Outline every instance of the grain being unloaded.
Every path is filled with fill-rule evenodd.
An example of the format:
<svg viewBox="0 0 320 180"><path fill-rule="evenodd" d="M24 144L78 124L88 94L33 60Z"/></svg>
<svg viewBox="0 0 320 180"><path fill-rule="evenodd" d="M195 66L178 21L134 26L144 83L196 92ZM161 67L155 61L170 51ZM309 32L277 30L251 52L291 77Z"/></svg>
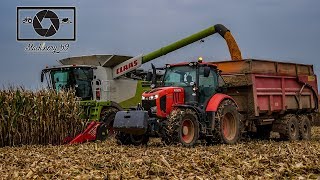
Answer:
<svg viewBox="0 0 320 180"><path fill-rule="evenodd" d="M242 60L242 57L241 52L234 38L230 32L229 31L225 33L224 38L226 40L229 50L229 51L231 55L231 59L234 60Z"/></svg>

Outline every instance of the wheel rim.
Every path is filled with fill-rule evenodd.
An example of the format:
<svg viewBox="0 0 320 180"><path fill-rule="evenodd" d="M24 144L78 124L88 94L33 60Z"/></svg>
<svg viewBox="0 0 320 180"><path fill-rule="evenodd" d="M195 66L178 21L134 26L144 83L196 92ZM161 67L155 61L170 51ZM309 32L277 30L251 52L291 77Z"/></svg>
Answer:
<svg viewBox="0 0 320 180"><path fill-rule="evenodd" d="M225 139L229 140L233 140L235 138L236 134L236 120L234 116L230 113L226 113L223 117L222 124L223 134L225 138Z"/></svg>
<svg viewBox="0 0 320 180"><path fill-rule="evenodd" d="M186 143L191 143L195 136L195 130L194 123L189 119L187 119L182 122L182 130L181 128L182 134L182 140Z"/></svg>

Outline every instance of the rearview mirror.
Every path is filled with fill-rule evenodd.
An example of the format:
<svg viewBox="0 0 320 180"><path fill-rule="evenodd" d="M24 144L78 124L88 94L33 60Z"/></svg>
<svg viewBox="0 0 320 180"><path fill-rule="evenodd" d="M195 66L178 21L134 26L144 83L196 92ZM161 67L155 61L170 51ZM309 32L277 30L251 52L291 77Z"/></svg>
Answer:
<svg viewBox="0 0 320 180"><path fill-rule="evenodd" d="M210 73L210 67L204 67L204 77L209 77Z"/></svg>
<svg viewBox="0 0 320 180"><path fill-rule="evenodd" d="M146 77L146 81L151 81L152 79L152 73L150 72L148 72Z"/></svg>

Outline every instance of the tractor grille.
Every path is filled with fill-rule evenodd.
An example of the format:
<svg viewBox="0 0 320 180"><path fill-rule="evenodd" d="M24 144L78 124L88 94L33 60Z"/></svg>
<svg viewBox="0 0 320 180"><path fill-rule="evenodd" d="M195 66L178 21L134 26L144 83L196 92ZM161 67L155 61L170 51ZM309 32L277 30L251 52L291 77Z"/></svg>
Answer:
<svg viewBox="0 0 320 180"><path fill-rule="evenodd" d="M156 106L156 101L154 100L142 100L142 108L143 106L144 110L149 111L151 108L152 107Z"/></svg>
<svg viewBox="0 0 320 180"><path fill-rule="evenodd" d="M166 96L162 96L160 99L160 109L164 112L166 112Z"/></svg>

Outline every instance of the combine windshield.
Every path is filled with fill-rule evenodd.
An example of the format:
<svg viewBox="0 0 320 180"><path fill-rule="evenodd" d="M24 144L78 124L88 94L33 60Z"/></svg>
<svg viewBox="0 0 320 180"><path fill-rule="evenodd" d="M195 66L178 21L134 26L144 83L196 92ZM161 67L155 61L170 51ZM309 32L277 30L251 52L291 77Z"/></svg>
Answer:
<svg viewBox="0 0 320 180"><path fill-rule="evenodd" d="M51 83L49 83L55 90L59 91L63 89L67 89L74 88L76 92L76 96L81 98L83 100L90 100L92 97L92 91L91 82L93 79L93 72L92 68L88 67L69 67L67 68L51 69L51 70L46 73L48 73L50 77Z"/></svg>
<svg viewBox="0 0 320 180"><path fill-rule="evenodd" d="M191 82L196 82L196 68L191 66L177 66L169 68L168 68L165 74L163 82L164 86L166 86L187 87L192 86Z"/></svg>

